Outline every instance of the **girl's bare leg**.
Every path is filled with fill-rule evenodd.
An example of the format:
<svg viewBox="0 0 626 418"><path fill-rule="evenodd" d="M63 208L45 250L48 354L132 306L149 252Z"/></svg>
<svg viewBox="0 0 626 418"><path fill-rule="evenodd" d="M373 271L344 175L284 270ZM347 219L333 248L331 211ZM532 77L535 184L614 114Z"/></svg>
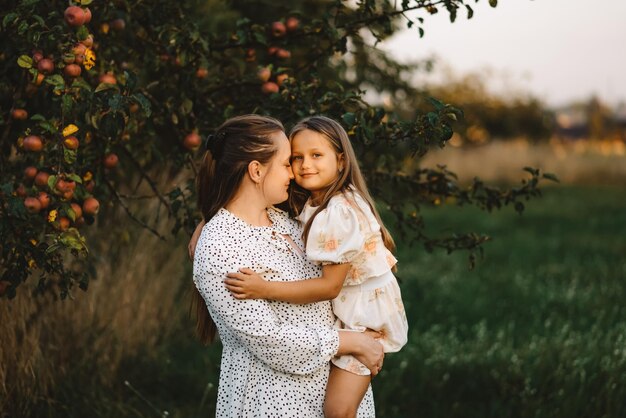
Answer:
<svg viewBox="0 0 626 418"><path fill-rule="evenodd" d="M331 369L326 390L324 409L325 418L355 418L360 404L367 390L371 380L371 375L358 375L339 368L331 364Z"/></svg>

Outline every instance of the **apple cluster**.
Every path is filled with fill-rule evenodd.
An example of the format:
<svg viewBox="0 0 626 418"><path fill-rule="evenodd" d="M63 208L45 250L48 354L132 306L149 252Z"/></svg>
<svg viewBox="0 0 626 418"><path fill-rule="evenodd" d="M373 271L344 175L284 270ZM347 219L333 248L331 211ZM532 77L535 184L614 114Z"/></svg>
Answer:
<svg viewBox="0 0 626 418"><path fill-rule="evenodd" d="M92 173L87 171L82 177L74 173L57 172L53 169L31 165L25 168L22 181L17 185L14 194L22 198L26 212L33 214L43 213L48 223L61 231L67 230L70 226L79 227L85 223L85 216L94 217L98 212L100 204L92 194L96 185ZM83 34L77 42L70 46L56 63L53 55L45 55L42 50L34 50L31 56L22 56L18 63L33 74L33 82L27 86L27 96L32 95L48 76L53 75L57 71L62 71L68 81L81 76L83 66L87 71L93 66L95 57L92 50L94 46L94 36L82 30ZM18 139L18 148L28 154L35 156L32 160L44 161L36 156L47 148L51 150L60 149L75 155L81 145L77 134L79 130L77 126L70 124L64 128L59 141L32 133ZM70 5L64 12L64 19L69 27L80 28L91 21L92 13L88 7ZM102 160L103 167L107 170L112 170L118 165L119 159L115 153L108 153ZM28 110L21 108L14 108L10 113L17 124L28 119ZM99 78L99 83L117 84L116 77L110 73L104 73ZM62 94L68 92L56 92Z"/></svg>

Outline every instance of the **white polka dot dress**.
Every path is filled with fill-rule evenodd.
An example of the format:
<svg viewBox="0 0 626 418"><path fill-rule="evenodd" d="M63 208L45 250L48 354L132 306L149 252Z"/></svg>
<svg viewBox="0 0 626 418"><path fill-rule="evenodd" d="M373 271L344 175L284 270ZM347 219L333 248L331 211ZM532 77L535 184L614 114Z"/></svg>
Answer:
<svg viewBox="0 0 626 418"><path fill-rule="evenodd" d="M222 284L226 274L244 267L253 269L267 280L278 281L293 281L320 276L321 271L299 251L293 248L282 235L289 235L300 248L304 248L301 225L278 209L270 208L267 213L274 225L267 227L252 227L223 208L204 226L196 247L193 272L194 283L204 298L211 316L216 324L223 346L217 404L216 417L323 417L323 402L329 370L329 361L338 350L338 332L332 328L335 320L329 301L309 304L292 304L284 302L257 300L236 300ZM375 417L371 386L359 409L358 417Z"/></svg>

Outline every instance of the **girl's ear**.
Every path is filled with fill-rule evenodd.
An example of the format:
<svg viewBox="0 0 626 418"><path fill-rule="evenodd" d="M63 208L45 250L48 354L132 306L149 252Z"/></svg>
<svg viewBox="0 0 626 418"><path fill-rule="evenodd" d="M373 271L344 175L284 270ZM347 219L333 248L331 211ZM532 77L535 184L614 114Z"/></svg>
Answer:
<svg viewBox="0 0 626 418"><path fill-rule="evenodd" d="M248 169L247 170L248 174L253 182L258 184L259 183L260 183L262 179L263 169L262 165L256 160L252 160L248 165Z"/></svg>
<svg viewBox="0 0 626 418"><path fill-rule="evenodd" d="M344 170L345 162L344 153L339 153L337 159L338 157L338 168L339 172L342 172Z"/></svg>

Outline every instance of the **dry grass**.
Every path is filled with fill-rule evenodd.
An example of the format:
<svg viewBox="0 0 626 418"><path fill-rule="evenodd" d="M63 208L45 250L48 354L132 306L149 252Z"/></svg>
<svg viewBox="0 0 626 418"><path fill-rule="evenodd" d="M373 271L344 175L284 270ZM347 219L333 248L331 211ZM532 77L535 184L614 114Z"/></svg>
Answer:
<svg viewBox="0 0 626 418"><path fill-rule="evenodd" d="M74 299L56 300L51 294L44 297L33 297L29 294L38 279L33 277L19 289L17 297L12 301L0 300L0 333L2 340L0 347L0 416L32 416L34 409L40 410L47 405L52 409L61 410L67 406L56 404L54 392L57 385L70 375L77 373L86 376L96 385L109 386L112 378L118 373L121 362L143 352L152 350L178 326L186 309L180 307L180 292L189 281L185 279L187 261L184 243L163 242L147 231L129 223L123 214L111 217L108 225L99 225L88 238L98 273L98 279L91 282L87 292L75 290ZM156 204L143 204L146 213L155 213ZM162 221L159 228L166 235L172 225ZM126 226L121 226L120 219L125 219Z"/></svg>
<svg viewBox="0 0 626 418"><path fill-rule="evenodd" d="M528 166L539 168L546 172L556 173L562 183L582 185L613 184L624 184L626 180L626 145L621 141L561 141L556 139L535 145L523 139L508 141L494 141L480 146L455 147L454 137L450 147L428 153L420 164L427 167L442 164L459 175L459 180L464 183L476 176L487 181L518 183L522 175L522 168Z"/></svg>

